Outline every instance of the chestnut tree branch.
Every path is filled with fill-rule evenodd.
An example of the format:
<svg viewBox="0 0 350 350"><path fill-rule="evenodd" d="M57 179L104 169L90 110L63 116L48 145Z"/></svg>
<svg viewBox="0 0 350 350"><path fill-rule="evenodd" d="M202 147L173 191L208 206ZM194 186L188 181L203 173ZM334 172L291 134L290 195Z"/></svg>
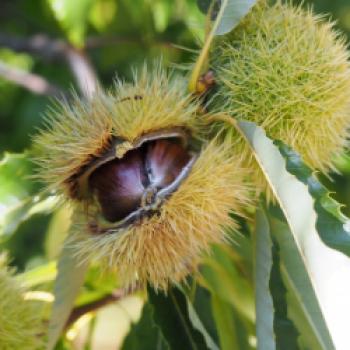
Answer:
<svg viewBox="0 0 350 350"><path fill-rule="evenodd" d="M25 71L18 68L13 67L1 61L0 62L0 77L16 84L23 87L28 90L36 94L45 95L60 98L64 97L64 92L59 88L51 83L50 83L44 78L36 74L30 73Z"/></svg>
<svg viewBox="0 0 350 350"><path fill-rule="evenodd" d="M69 329L78 319L87 313L95 311L105 306L118 301L135 292L139 290L139 287L133 287L135 288L123 289L118 289L109 294L106 295L99 299L87 304L74 308L71 313L65 325L65 330Z"/></svg>
<svg viewBox="0 0 350 350"><path fill-rule="evenodd" d="M97 88L98 84L98 80L97 75L90 61L86 55L84 51L80 51L72 47L66 50L65 58L75 78L77 84L79 88L83 95L90 99L93 95Z"/></svg>
<svg viewBox="0 0 350 350"><path fill-rule="evenodd" d="M60 61L64 60L68 65L82 94L89 98L90 98L97 88L98 82L97 75L88 58L83 50L80 50L59 39L52 39L43 34L38 34L28 38L22 38L10 35L4 33L0 33L0 47L4 47L9 48L17 52L25 52L43 59L48 60Z"/></svg>
<svg viewBox="0 0 350 350"><path fill-rule="evenodd" d="M0 47L5 47L17 52L22 52L31 54L46 60L60 60L64 57L64 53L66 45L63 41L59 40L52 40L47 36L43 34L38 34L28 38L24 38L11 35L3 33L0 33Z"/></svg>

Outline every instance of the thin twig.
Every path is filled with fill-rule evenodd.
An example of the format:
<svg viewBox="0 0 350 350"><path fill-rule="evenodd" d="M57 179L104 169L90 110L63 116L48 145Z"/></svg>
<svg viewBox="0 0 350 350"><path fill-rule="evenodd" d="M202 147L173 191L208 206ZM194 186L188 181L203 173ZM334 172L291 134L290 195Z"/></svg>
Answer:
<svg viewBox="0 0 350 350"><path fill-rule="evenodd" d="M144 45L141 39L133 37L124 38L113 36L95 36L87 38L84 49L79 50L60 39L53 39L44 34L37 34L28 38L23 38L5 33L0 33L0 47L4 47L9 48L17 52L23 52L28 53L42 59L50 61L65 61L68 65L75 78L77 84L81 92L86 96L90 98L96 89L98 84L98 79L96 73L91 64L84 50L94 49L105 46L115 45L125 43L131 43L139 45ZM170 49L178 50L179 48L168 42L155 42L154 45Z"/></svg>
<svg viewBox="0 0 350 350"><path fill-rule="evenodd" d="M26 71L10 66L5 63L0 61L0 77L10 81L17 84L36 94L45 95L54 97L58 98L62 98L64 95L63 91L59 88L51 83L50 83L44 78L36 74L26 72Z"/></svg>
<svg viewBox="0 0 350 350"><path fill-rule="evenodd" d="M88 58L84 52L76 49L70 46L69 49L67 48L65 56L67 62L74 76L78 86L83 95L90 99L93 95L97 88L98 84L98 79L95 71Z"/></svg>
<svg viewBox="0 0 350 350"><path fill-rule="evenodd" d="M17 52L23 52L31 54L46 60L66 61L75 79L80 90L87 98L91 98L97 87L98 83L97 75L88 58L83 50L79 50L65 42L58 39L52 39L42 33L28 38L22 38L2 33L0 33L0 47L4 47L9 48Z"/></svg>
<svg viewBox="0 0 350 350"><path fill-rule="evenodd" d="M106 295L99 299L87 304L74 308L71 313L67 321L65 326L65 330L69 329L71 325L72 325L81 317L86 314L97 310L105 306L118 301L135 292L139 290L138 286L128 289L118 289L111 293Z"/></svg>
<svg viewBox="0 0 350 350"><path fill-rule="evenodd" d="M62 60L64 57L67 44L61 40L52 40L47 36L43 34L38 34L28 38L24 38L15 36L6 33L0 33L0 46L5 47L17 52L24 52L33 55L37 56L46 60Z"/></svg>

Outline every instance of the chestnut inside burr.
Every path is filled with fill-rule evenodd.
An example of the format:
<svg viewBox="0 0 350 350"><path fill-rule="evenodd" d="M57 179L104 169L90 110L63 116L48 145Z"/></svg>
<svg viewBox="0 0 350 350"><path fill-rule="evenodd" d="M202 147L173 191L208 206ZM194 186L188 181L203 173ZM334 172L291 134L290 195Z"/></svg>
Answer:
<svg viewBox="0 0 350 350"><path fill-rule="evenodd" d="M96 197L100 205L103 217L108 221L112 223L123 221L128 224L143 216L148 216L156 212L164 200L176 190L181 182L187 175L195 159L195 155L185 147L181 141L177 137L172 137L146 141L137 148L129 151L120 159L116 158L102 165L93 172L89 179L89 187Z"/></svg>

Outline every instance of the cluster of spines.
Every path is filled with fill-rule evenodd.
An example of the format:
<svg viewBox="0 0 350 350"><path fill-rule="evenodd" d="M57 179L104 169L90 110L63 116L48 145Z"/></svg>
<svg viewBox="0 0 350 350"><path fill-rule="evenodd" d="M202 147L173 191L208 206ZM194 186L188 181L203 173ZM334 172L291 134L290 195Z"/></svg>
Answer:
<svg viewBox="0 0 350 350"><path fill-rule="evenodd" d="M109 148L112 138L121 138L132 142L135 138L152 131L180 126L191 130L198 122L196 115L199 103L186 93L185 81L179 77L173 79L172 74L166 72L159 67L150 70L145 66L140 74L134 74L134 82L130 84L120 81L116 81L114 87L109 91L98 90L91 101L84 100L73 94L71 101L58 102L47 114L45 128L35 137L35 143L37 156L35 160L41 169L38 177L51 188L70 197L72 191L69 182L81 169L93 159L98 157Z"/></svg>
<svg viewBox="0 0 350 350"><path fill-rule="evenodd" d="M15 277L13 269L9 268L7 264L7 258L3 253L0 257L0 348L3 350L39 350L43 349L43 326L39 317L40 313L35 304L31 301L24 299L25 289Z"/></svg>
<svg viewBox="0 0 350 350"><path fill-rule="evenodd" d="M234 118L253 121L264 128L269 136L283 141L298 151L309 165L324 172L332 170L334 157L339 154L347 143L350 120L350 72L349 55L347 51L345 41L334 28L334 24L308 10L278 2L273 7L259 6L252 11L236 30L222 39L214 46L212 64L218 76L219 91L213 100L217 108L230 114ZM242 140L240 152L249 153Z"/></svg>
<svg viewBox="0 0 350 350"><path fill-rule="evenodd" d="M211 141L204 147L189 176L163 205L159 214L154 216L126 229L115 231L111 230L102 236L89 235L84 228L85 223L83 216L80 222L75 222L76 230L72 237L72 243L75 247L80 261L84 259L102 261L111 269L117 269L119 278L127 285L137 281L143 284L149 281L155 288L167 289L169 283L179 282L191 271L195 270L202 253L209 251L211 244L225 241L225 227L237 228L236 223L229 216L229 211L244 216L246 208L250 203L248 185L243 182L248 173L246 169L242 168L242 160L240 156L232 154L231 143L216 140Z"/></svg>

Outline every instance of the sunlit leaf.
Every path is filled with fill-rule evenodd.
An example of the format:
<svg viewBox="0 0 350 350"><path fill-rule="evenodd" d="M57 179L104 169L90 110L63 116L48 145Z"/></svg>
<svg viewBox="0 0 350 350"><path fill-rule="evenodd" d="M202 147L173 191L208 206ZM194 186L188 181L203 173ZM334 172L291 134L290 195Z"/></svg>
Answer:
<svg viewBox="0 0 350 350"><path fill-rule="evenodd" d="M29 288L35 287L43 283L49 282L53 281L56 277L57 271L56 266L56 262L52 262L45 264L37 267L33 269L27 271L19 275L18 278Z"/></svg>
<svg viewBox="0 0 350 350"><path fill-rule="evenodd" d="M248 334L243 322L239 318L238 314L231 304L225 301L218 296L214 294L212 296L212 305L213 315L215 320L220 341L220 350L242 349L246 350L251 348L248 342Z"/></svg>
<svg viewBox="0 0 350 350"><path fill-rule="evenodd" d="M85 277L84 286L82 289L82 291L77 299L75 304L78 306L93 302L107 295L112 293L119 287L118 282L117 274L113 271L114 272L108 272L102 269L100 265L92 263L89 267Z"/></svg>
<svg viewBox="0 0 350 350"><path fill-rule="evenodd" d="M254 322L255 318L254 307L254 298L253 296L252 287L246 277L242 275L233 262L224 247L218 246L214 246L212 257L205 258L201 267L201 275L200 279L209 290L218 295L224 300L232 304L238 312L239 312L249 321Z"/></svg>
<svg viewBox="0 0 350 350"><path fill-rule="evenodd" d="M308 313L309 321L313 323L313 329L323 349L330 349L334 348L333 342L340 347L348 342L348 331L344 325L349 322L350 306L346 296L350 294L350 261L345 255L330 248L323 244L316 230L317 215L314 209L314 201L308 190L307 186L286 170L286 162L279 150L267 136L264 131L252 122L237 122L236 126L249 144L287 220L290 230L288 238L290 248L285 250L290 252L294 248L293 260L289 263L297 264L299 258L299 266L293 268L290 274L299 279L295 288L300 297L305 298L300 301ZM287 257L282 252L282 262ZM280 241L281 251L283 245Z"/></svg>
<svg viewBox="0 0 350 350"><path fill-rule="evenodd" d="M0 164L0 180L1 184L0 189L0 198L1 208L17 205L22 200L27 198L32 195L35 189L35 183L29 179L29 176L33 174L33 166L26 154L12 154L6 153Z"/></svg>
<svg viewBox="0 0 350 350"><path fill-rule="evenodd" d="M53 13L60 24L67 34L68 38L71 42L73 44L79 47L83 45L84 43L88 20L93 0L47 0L52 9Z"/></svg>
<svg viewBox="0 0 350 350"><path fill-rule="evenodd" d="M155 0L151 9L153 13L154 24L156 29L158 32L162 32L167 28L171 13L172 8L170 3L163 1L157 1Z"/></svg>
<svg viewBox="0 0 350 350"><path fill-rule="evenodd" d="M17 229L18 225L28 218L32 215L41 212L51 210L51 199L47 199L43 196L35 195L39 190L39 185L29 177L33 174L33 165L26 154L9 154L8 152L0 162L0 235L10 235Z"/></svg>
<svg viewBox="0 0 350 350"><path fill-rule="evenodd" d="M134 296L127 296L116 303L115 302L95 311L96 317L90 325L90 329L91 335L88 337L85 348L106 350L105 349L115 350L122 349L121 344L128 332L128 330L134 320L139 318L142 311L143 301L141 298ZM139 347L136 349L156 349L157 339L154 339L153 346L149 346L152 345L145 333L141 333L142 338L138 339ZM136 348L125 348L131 350ZM149 331L151 328L152 324L150 324ZM142 327L146 324L143 322Z"/></svg>
<svg viewBox="0 0 350 350"><path fill-rule="evenodd" d="M50 221L45 237L45 251L47 259L52 260L57 258L62 248L63 243L68 233L71 222L72 208L67 205L66 206L62 206L57 210L54 213Z"/></svg>
<svg viewBox="0 0 350 350"><path fill-rule="evenodd" d="M64 245L63 249L59 258L57 269L57 277L55 282L54 293L55 299L52 310L49 327L47 350L53 349L59 338L64 328L74 304L74 302L84 282L85 276L88 266L88 262L80 262L75 258L73 248L69 245Z"/></svg>
<svg viewBox="0 0 350 350"><path fill-rule="evenodd" d="M289 147L279 141L275 141L275 143L286 160L286 167L289 172L297 177L302 182L308 186L309 192L314 200L314 207L317 216L316 221L316 229L324 243L331 247L340 251L349 256L350 256L350 220L341 213L341 208L340 204L330 197L329 191L317 180L312 171L302 160L300 156Z"/></svg>
<svg viewBox="0 0 350 350"><path fill-rule="evenodd" d="M112 0L94 0L89 16L89 21L93 24L95 28L101 32L106 30L108 26L113 20L116 14L117 8L116 1Z"/></svg>

